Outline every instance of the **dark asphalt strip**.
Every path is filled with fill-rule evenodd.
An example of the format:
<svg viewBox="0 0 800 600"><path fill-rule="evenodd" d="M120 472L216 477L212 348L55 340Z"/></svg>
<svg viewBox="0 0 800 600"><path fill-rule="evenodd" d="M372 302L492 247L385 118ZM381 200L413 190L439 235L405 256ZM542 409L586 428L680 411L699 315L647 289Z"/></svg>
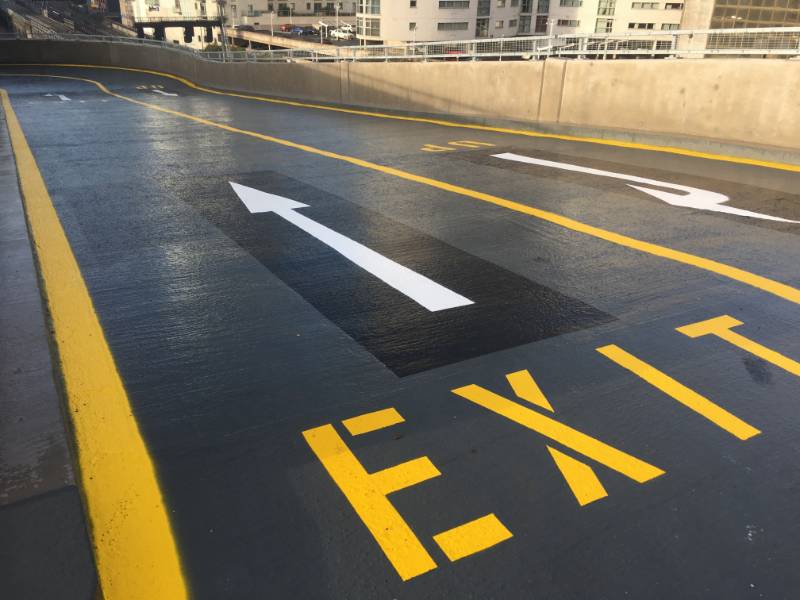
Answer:
<svg viewBox="0 0 800 600"><path fill-rule="evenodd" d="M607 322L613 317L581 301L513 273L370 210L278 173L264 171L237 176L237 183L311 205L302 213L475 302L471 305L432 313L274 213L250 214L226 182L217 177L193 181L192 190L176 190L177 196L200 211L203 215L400 377Z"/></svg>

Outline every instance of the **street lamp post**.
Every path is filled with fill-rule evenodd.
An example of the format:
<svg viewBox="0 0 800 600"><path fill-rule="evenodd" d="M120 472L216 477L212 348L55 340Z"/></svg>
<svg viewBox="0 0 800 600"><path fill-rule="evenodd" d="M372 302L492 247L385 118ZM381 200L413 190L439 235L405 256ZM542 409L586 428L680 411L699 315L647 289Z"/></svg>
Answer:
<svg viewBox="0 0 800 600"><path fill-rule="evenodd" d="M224 9L226 4L226 0L217 0L218 9L218 13L220 21L220 29L222 46L223 58L223 62L225 62L227 54L227 42L225 30L226 25L225 20L225 16Z"/></svg>
<svg viewBox="0 0 800 600"><path fill-rule="evenodd" d="M549 38L548 43L548 48L547 57L551 56L554 43L554 27L556 23L556 19L552 17L548 19L548 24L549 28L548 35Z"/></svg>
<svg viewBox="0 0 800 600"><path fill-rule="evenodd" d="M339 12L341 4L341 3L337 2L335 6L336 24L336 29L338 30L340 26L339 17Z"/></svg>
<svg viewBox="0 0 800 600"><path fill-rule="evenodd" d="M272 50L271 43L273 37L274 39L274 25L273 27L274 10L269 12L270 20L270 38L271 36L270 43L268 46L269 50Z"/></svg>

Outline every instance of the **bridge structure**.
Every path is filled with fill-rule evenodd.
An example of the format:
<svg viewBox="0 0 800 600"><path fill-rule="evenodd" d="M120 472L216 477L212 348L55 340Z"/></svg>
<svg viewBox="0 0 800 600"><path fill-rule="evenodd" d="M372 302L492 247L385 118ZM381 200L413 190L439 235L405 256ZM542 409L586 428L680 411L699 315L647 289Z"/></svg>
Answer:
<svg viewBox="0 0 800 600"><path fill-rule="evenodd" d="M530 39L501 58L474 45L469 60L450 60L444 46L428 46L427 60L412 58L417 52L326 56L298 49L252 61L252 52L211 55L152 40L49 35L0 37L0 597L41 599L336 598L549 598L794 598L800 588L797 506L800 502L800 335L800 104L800 63L788 47L795 30L725 40L750 54L733 60L708 48L669 49L682 58L656 59L663 47L616 46L639 60L604 60L594 40Z"/></svg>
<svg viewBox="0 0 800 600"><path fill-rule="evenodd" d="M184 32L184 42L189 43L193 40L194 28L205 28L204 42L211 43L214 39L213 32L214 28L223 29L223 22L220 17L212 18L199 16L191 17L175 16L171 17L153 17L137 18L133 20L133 27L136 31L137 37L141 39L145 38L145 28L153 28L153 38L158 41L166 40L165 32L166 28L182 28Z"/></svg>
<svg viewBox="0 0 800 600"><path fill-rule="evenodd" d="M312 41L316 38L303 39L279 35L274 35L264 31L250 31L236 28L226 27L225 32L228 39L240 45L256 44L256 48L262 49L266 47L267 49L297 50L316 55L327 56L336 56L338 46Z"/></svg>

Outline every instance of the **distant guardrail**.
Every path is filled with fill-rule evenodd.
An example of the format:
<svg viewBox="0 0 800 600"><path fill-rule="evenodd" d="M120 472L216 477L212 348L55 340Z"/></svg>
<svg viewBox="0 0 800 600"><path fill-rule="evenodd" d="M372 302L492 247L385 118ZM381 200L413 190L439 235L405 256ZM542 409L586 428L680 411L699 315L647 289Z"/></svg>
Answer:
<svg viewBox="0 0 800 600"><path fill-rule="evenodd" d="M552 57L580 59L681 58L717 56L783 57L788 58L800 57L800 27L720 29L632 32L612 34L574 34L483 39L460 41L411 43L400 45L382 45L326 47L323 51L306 49L268 50L230 50L223 52L203 52L169 42L138 38L29 31L5 35L4 39L49 39L67 41L100 42L154 46L176 51L193 53L199 60L219 62L284 62L307 61L320 62L359 61L375 62L386 61L406 62L413 61L531 60Z"/></svg>

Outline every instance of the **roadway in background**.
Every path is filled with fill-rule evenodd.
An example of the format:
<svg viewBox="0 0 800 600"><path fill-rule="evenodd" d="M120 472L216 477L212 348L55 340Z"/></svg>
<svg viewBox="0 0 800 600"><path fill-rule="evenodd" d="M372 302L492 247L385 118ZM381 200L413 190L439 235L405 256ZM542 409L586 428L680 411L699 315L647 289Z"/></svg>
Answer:
<svg viewBox="0 0 800 600"><path fill-rule="evenodd" d="M797 258L800 209L796 173L662 153L378 118L204 93L155 75L97 69L4 68L0 86L6 89L77 261L157 474L188 589L196 598L794 598L800 589L797 506L800 499L798 385L800 351ZM733 267L788 285L762 289L728 276L724 268L699 268L543 218L537 210ZM433 311L388 282L364 247L469 301ZM687 198L761 215L744 216L669 204ZM102 82L116 97L85 81L28 76L24 73L81 77ZM722 316L705 331L675 329Z"/></svg>

